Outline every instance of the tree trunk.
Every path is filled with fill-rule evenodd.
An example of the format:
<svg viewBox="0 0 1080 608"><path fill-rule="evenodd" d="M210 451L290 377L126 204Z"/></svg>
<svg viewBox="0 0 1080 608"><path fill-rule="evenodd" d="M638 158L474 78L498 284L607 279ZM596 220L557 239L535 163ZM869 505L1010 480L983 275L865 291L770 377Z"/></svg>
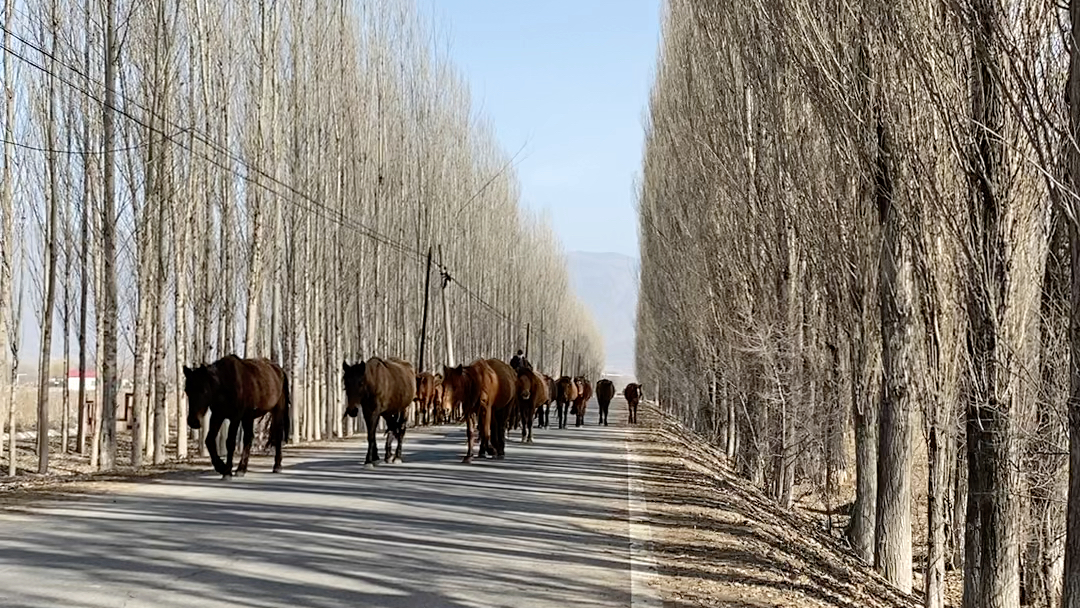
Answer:
<svg viewBox="0 0 1080 608"><path fill-rule="evenodd" d="M50 67L48 80L46 134L48 189L48 216L45 226L45 244L44 255L45 281L42 309L38 378L37 413L38 474L48 473L49 449L49 388L53 323L56 285L56 275L59 250L58 238L60 201L56 134L57 124L56 107L58 94L56 88L57 71L56 57L59 52L57 41L59 35L59 19L57 1L53 0L50 11L51 35Z"/></svg>
<svg viewBox="0 0 1080 608"><path fill-rule="evenodd" d="M853 419L855 430L856 495L850 522L849 536L856 555L870 566L874 563L876 516L877 512L879 432L879 415L880 391L875 380L878 376L878 352L871 343L869 306L860 306L859 332L852 348L853 369L857 375L852 384ZM857 304L863 305L870 296L868 290L860 290L855 296Z"/></svg>
<svg viewBox="0 0 1080 608"><path fill-rule="evenodd" d="M1008 325L1016 311L1009 310L1009 285L1012 248L1008 242L1007 188L1013 168L1006 165L1005 144L997 136L1004 132L1005 112L1003 92L998 90L1000 69L995 29L998 7L989 5L994 0L979 0L974 21L972 69L972 121L981 127L974 130L974 144L970 157L970 194L968 204L968 224L971 230L967 304L971 394L966 411L968 462L968 485L963 608L1014 608L1020 604L1019 556L1021 519L1019 440L1016 436L1022 405L1011 360L1017 346Z"/></svg>
<svg viewBox="0 0 1080 608"><path fill-rule="evenodd" d="M87 333L89 278L91 267L89 251L89 228L92 214L90 177L93 155L87 153L83 160L82 203L80 246L80 279L78 334L79 355L79 377L78 392L76 452L82 455L85 451L87 414L86 409ZM89 118L83 123L82 142L84 149L90 149ZM84 54L84 64L90 66L88 41ZM88 7L86 16L90 16Z"/></svg>
<svg viewBox="0 0 1080 608"><path fill-rule="evenodd" d="M890 144L883 117L879 117L877 127L878 136L877 163L875 170L875 194L882 231L882 243L879 260L883 367L883 383L879 438L877 513L875 531L875 566L892 584L905 593L910 593L912 585L911 502L912 431L911 418L911 395L915 361L913 322L915 301L910 248L905 235L900 210L895 206L890 164Z"/></svg>
<svg viewBox="0 0 1080 608"><path fill-rule="evenodd" d="M1070 348L1070 397L1067 403L1069 431L1069 471L1063 595L1062 608L1080 608L1080 230L1076 227L1078 206L1074 199L1068 198L1072 205L1072 211L1069 232L1069 244L1071 265L1070 316L1069 344ZM1071 31L1070 60L1066 96L1072 141L1076 141L1080 133L1080 45L1080 0L1069 0ZM1075 190L1080 189L1080 153L1070 146L1068 157L1068 184Z"/></svg>
<svg viewBox="0 0 1080 608"><path fill-rule="evenodd" d="M102 357L100 368L101 406L101 435L100 468L104 470L114 469L116 457L117 340L117 294L115 228L115 168L116 128L114 123L116 102L116 64L119 52L115 28L115 0L105 0L105 15L106 27L104 55L105 59L105 101L103 105L104 195L102 206L102 244L101 249L103 293L100 302Z"/></svg>
<svg viewBox="0 0 1080 608"><path fill-rule="evenodd" d="M12 56L4 52L0 58L3 66L3 87L0 91L0 101L3 105L3 163L0 169L0 399L9 409L5 424L0 424L0 455L3 451L2 438L5 426L9 435L9 449L15 444L13 395L14 381L14 357L9 339L11 326L15 325L12 314L13 272L15 256L13 190L14 161L15 90L13 84ZM5 0L3 9L5 23L13 23L15 0ZM11 49L11 33L5 28L2 34L3 46ZM11 449L12 459L10 463L14 464L14 450ZM12 466L11 474L15 474Z"/></svg>
<svg viewBox="0 0 1080 608"><path fill-rule="evenodd" d="M933 419L928 426L928 457L929 461L928 500L928 552L926 572L924 578L924 608L945 608L944 585L946 558L945 553L946 531L946 506L945 495L947 491L948 469L949 464L947 445L951 438L947 428L940 419Z"/></svg>

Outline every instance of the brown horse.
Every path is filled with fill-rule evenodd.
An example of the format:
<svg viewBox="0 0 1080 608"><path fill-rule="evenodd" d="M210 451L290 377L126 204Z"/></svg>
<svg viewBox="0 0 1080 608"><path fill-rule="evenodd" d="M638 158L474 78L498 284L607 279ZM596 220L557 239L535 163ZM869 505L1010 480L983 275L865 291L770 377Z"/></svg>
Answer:
<svg viewBox="0 0 1080 608"><path fill-rule="evenodd" d="M443 393L444 409L460 404L467 424L467 453L463 459L466 463L471 462L474 442L477 429L480 436L479 454L481 458L491 455L498 459L504 458L506 427L515 402L516 373L506 363L496 359L480 359L467 366L459 366L455 368L444 368Z"/></svg>
<svg viewBox="0 0 1080 608"><path fill-rule="evenodd" d="M556 383L556 402L558 422L558 429L566 428L571 405L578 398L578 387L574 381L568 376L562 376Z"/></svg>
<svg viewBox="0 0 1080 608"><path fill-rule="evenodd" d="M282 444L287 437L290 418L290 399L288 379L281 367L266 359L242 359L234 355L229 355L213 363L193 368L183 367L188 405L188 425L194 429L200 428L202 416L210 409L211 414L207 431L206 444L214 469L225 478L233 475L232 465L238 429L243 428L243 450L235 474L240 477L246 473L254 434L254 420L271 413L268 445L275 448L274 472L281 472ZM224 463L217 453L217 437L224 420L230 421L226 442L227 454Z"/></svg>
<svg viewBox="0 0 1080 608"><path fill-rule="evenodd" d="M628 404L629 410L629 423L633 424L637 423L637 413L638 407L642 394L642 388L641 384L635 383L631 383L626 386L623 392L625 398Z"/></svg>
<svg viewBox="0 0 1080 608"><path fill-rule="evenodd" d="M532 443L532 423L536 413L544 403L550 403L547 384L544 377L523 365L517 368L517 406L521 427L522 443Z"/></svg>
<svg viewBox="0 0 1080 608"><path fill-rule="evenodd" d="M584 377L578 376L574 381L578 388L578 394L573 403L573 408L576 418L575 426L579 427L584 426L586 409L589 399L592 397L593 391L591 383Z"/></svg>
<svg viewBox="0 0 1080 608"><path fill-rule="evenodd" d="M347 398L346 416L356 417L362 409L367 432L368 446L364 466L373 465L379 461L376 439L376 430L380 416L387 424L388 432L385 449L385 461L390 462L400 462L408 408L415 398L416 376L410 363L397 359L384 359L374 357L351 366L347 362L343 363L343 377ZM392 459L391 454L393 439L397 439L397 449Z"/></svg>
<svg viewBox="0 0 1080 608"><path fill-rule="evenodd" d="M436 376L430 372L422 372L415 377L417 386L415 402L417 410L417 417L420 424L427 425L433 423L435 418L434 406L436 394Z"/></svg>
<svg viewBox="0 0 1080 608"><path fill-rule="evenodd" d="M435 388L433 408L435 412L436 424L442 424L449 423L455 420L454 413L452 408L446 408L443 399L443 377L441 373L435 373L435 380L436 383Z"/></svg>
<svg viewBox="0 0 1080 608"><path fill-rule="evenodd" d="M556 400L557 389L555 380L549 376L542 375L547 390L546 399L537 409L536 416L537 420L536 427L548 428L549 424L550 410L551 403Z"/></svg>
<svg viewBox="0 0 1080 608"><path fill-rule="evenodd" d="M608 379L601 379L596 386L596 394L599 407L600 415L598 423L608 427L608 416L610 403L614 397L616 392L615 387L612 381Z"/></svg>

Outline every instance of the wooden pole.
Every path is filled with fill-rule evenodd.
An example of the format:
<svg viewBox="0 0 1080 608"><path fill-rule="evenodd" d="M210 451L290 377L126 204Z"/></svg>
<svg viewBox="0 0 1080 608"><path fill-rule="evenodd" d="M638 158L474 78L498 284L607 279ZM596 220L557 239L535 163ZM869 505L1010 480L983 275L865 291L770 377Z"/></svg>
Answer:
<svg viewBox="0 0 1080 608"><path fill-rule="evenodd" d="M544 324L544 319L543 308L540 314L539 343L539 368L543 374L544 370L544 353L546 349L545 335L543 330Z"/></svg>
<svg viewBox="0 0 1080 608"><path fill-rule="evenodd" d="M447 367L456 367L453 346L453 341L451 327L451 318L449 308L447 292L451 278L442 263L443 259L441 244L439 250L440 267L442 270L442 288L441 292L446 345Z"/></svg>
<svg viewBox="0 0 1080 608"><path fill-rule="evenodd" d="M424 371L426 344L426 335L428 319L430 282L431 275L432 255L432 249L430 246L427 256L422 321L418 354L418 362L417 373Z"/></svg>
<svg viewBox="0 0 1080 608"><path fill-rule="evenodd" d="M524 351L524 357L528 359L529 352L531 333L531 324L527 323L526 328L526 337Z"/></svg>

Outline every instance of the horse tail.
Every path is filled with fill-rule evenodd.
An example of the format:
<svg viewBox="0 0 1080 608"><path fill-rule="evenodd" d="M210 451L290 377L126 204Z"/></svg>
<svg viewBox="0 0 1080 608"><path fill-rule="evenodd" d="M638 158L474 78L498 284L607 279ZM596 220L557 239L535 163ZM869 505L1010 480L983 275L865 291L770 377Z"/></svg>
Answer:
<svg viewBox="0 0 1080 608"><path fill-rule="evenodd" d="M282 445L286 442L290 432L291 412L291 398L288 377L286 373L282 370L282 400L275 410L271 419L271 424L267 447L273 447L278 445Z"/></svg>

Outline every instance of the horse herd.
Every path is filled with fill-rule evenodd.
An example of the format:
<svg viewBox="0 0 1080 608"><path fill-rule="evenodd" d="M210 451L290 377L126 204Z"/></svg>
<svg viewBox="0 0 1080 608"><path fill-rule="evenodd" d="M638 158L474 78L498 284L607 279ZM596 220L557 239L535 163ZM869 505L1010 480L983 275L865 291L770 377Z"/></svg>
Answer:
<svg viewBox="0 0 1080 608"><path fill-rule="evenodd" d="M499 359L479 359L468 365L444 367L441 374L428 372L416 373L410 363L401 359L373 357L355 364L343 363L343 381L347 400L345 415L355 417L362 414L367 433L366 466L380 461L375 434L380 418L387 428L384 460L400 463L403 439L411 415L422 423L467 422L467 450L462 462L471 462L475 445L479 457L504 458L506 432L520 424L522 443L531 443L533 426L548 428L551 404L555 402L558 428L567 428L571 412L578 427L584 425L587 402L593 397L593 387L588 378L564 376L556 379L534 371L528 361L516 355L509 364ZM198 429L205 414L210 411L206 443L214 469L225 477L233 475L233 459L238 431L242 429L243 449L234 474L241 476L246 472L254 435L254 421L269 414L269 445L274 448L274 473L281 470L282 446L289 433L291 403L288 378L280 366L266 359L243 359L230 354L213 363L193 368L183 367L190 428ZM595 392L599 406L599 424L608 425L609 406L617 390L609 379L598 380ZM629 423L636 424L642 386L632 382L623 391L629 407ZM217 435L226 419L229 423L226 440L227 453L224 462L217 451Z"/></svg>

